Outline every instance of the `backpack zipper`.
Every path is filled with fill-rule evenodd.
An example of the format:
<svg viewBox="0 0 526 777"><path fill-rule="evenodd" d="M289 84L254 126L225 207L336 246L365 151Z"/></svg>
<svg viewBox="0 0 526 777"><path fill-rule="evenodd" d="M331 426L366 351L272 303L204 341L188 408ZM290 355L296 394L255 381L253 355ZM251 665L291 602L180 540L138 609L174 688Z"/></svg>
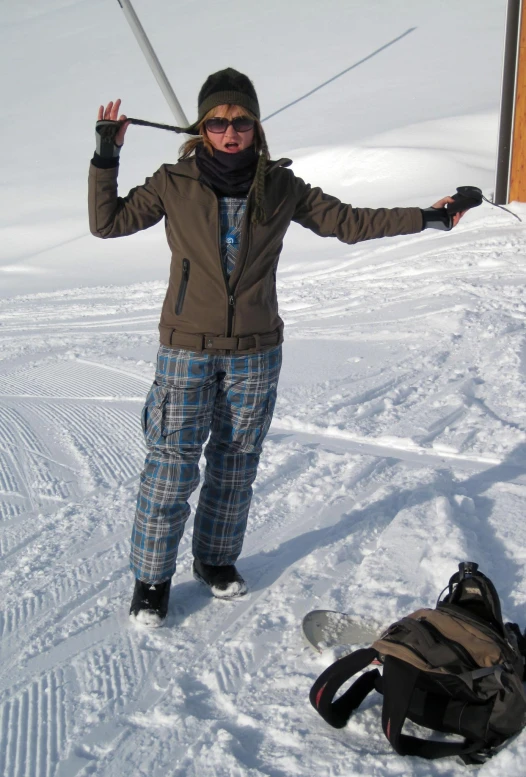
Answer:
<svg viewBox="0 0 526 777"><path fill-rule="evenodd" d="M455 654L462 660L467 663L475 669L480 668L471 655L462 645L447 637L442 634L439 629L422 618L414 620L412 622L423 628L434 641L446 643ZM409 630L397 624L398 629L392 633L392 638L388 633L384 638L386 641L401 645L410 651L424 662L431 669L436 669L422 653L412 645L406 643L396 638L397 631L408 633Z"/></svg>
<svg viewBox="0 0 526 777"><path fill-rule="evenodd" d="M434 637L437 642L445 642L457 656L470 664L474 668L479 668L479 666L466 648L461 644L442 634L442 632L436 627L425 619L418 619L418 622Z"/></svg>
<svg viewBox="0 0 526 777"><path fill-rule="evenodd" d="M509 657L516 658L519 656L506 638L502 636L493 629L491 625L474 615L465 613L465 610L457 605L444 604L440 604L436 609L444 611L461 622L464 620L478 628L484 634L496 642L507 655Z"/></svg>
<svg viewBox="0 0 526 777"><path fill-rule="evenodd" d="M388 642L402 646L408 650L421 660L425 665L431 669L433 668L432 666L423 654L421 653L414 647L398 641L385 637L384 640ZM379 655L382 663L386 656Z"/></svg>
<svg viewBox="0 0 526 777"><path fill-rule="evenodd" d="M402 634L408 634L409 630L398 622L391 625L386 632L382 635L381 639L390 643L402 646L411 652L421 660L428 667L432 668L427 658L412 645L409 645L397 638Z"/></svg>
<svg viewBox="0 0 526 777"><path fill-rule="evenodd" d="M182 311L184 301L188 283L189 277L190 263L188 259L184 258L182 264L182 276L175 308L175 314L180 315Z"/></svg>

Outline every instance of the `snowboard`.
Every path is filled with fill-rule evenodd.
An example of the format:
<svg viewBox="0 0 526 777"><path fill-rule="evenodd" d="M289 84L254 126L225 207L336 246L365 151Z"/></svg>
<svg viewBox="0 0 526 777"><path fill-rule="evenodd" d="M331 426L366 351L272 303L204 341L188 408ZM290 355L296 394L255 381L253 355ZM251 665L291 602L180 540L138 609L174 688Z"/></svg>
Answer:
<svg viewBox="0 0 526 777"><path fill-rule="evenodd" d="M353 618L346 613L321 609L309 612L302 620L302 631L305 639L310 647L320 653L326 650L347 645L353 645L370 644L380 637L381 629L377 624L361 619Z"/></svg>

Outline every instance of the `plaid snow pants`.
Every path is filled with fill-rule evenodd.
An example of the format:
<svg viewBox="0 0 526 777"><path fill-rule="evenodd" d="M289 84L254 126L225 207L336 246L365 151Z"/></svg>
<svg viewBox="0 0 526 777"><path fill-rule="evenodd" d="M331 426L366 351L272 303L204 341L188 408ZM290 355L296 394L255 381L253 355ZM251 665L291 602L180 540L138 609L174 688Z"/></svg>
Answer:
<svg viewBox="0 0 526 777"><path fill-rule="evenodd" d="M142 415L142 424L148 451L141 479L131 543L130 566L137 579L153 584L164 581L175 573L178 546L190 511L188 499L199 483L199 461L203 445L209 437L204 453L206 462L204 479L195 516L193 538L193 555L204 563L221 566L235 563L241 551L261 449L272 419L281 364L281 345L263 352L239 356L225 356L193 352L160 346L155 380L147 396Z"/></svg>

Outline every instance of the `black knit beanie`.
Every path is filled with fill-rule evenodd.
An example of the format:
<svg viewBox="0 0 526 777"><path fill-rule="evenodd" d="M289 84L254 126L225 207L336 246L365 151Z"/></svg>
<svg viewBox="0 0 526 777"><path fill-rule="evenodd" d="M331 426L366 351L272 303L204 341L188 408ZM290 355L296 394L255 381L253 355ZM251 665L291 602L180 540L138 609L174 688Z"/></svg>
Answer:
<svg viewBox="0 0 526 777"><path fill-rule="evenodd" d="M254 86L247 76L232 68L227 68L209 76L200 90L198 98L198 120L199 122L210 109L222 104L232 104L239 105L250 111L259 119L260 115L259 104Z"/></svg>

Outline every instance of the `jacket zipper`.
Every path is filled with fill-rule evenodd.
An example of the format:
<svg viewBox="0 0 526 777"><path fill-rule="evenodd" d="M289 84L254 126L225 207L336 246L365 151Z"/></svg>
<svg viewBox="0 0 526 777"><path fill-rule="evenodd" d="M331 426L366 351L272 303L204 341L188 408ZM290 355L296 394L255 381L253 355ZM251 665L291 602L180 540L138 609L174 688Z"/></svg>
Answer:
<svg viewBox="0 0 526 777"><path fill-rule="evenodd" d="M229 295L228 300L229 307L228 310L228 325L227 336L230 337L232 336L233 325L233 321L235 313L235 299L233 295Z"/></svg>
<svg viewBox="0 0 526 777"><path fill-rule="evenodd" d="M223 260L221 249L221 236L220 213L220 207L219 200L217 200L218 230L218 251L220 263L224 279L228 297L227 337L232 337L233 323L235 312L235 297L230 287L229 280ZM242 259L245 263L249 251L250 243L249 222L248 218L249 212L249 200L252 189L250 189L247 198L246 208L241 231L243 241L246 242L246 249L241 258L241 251L240 251L236 264ZM245 268L243 266L242 272L238 281L238 285Z"/></svg>
<svg viewBox="0 0 526 777"><path fill-rule="evenodd" d="M229 281L223 261L221 249L220 210L219 201L216 196L217 206L218 232L218 252L219 260L226 288L228 301L227 332L228 337L232 337L234 314L235 316L235 297L230 287ZM247 195L247 203L242 235L242 240L249 231L246 240L246 249L243 254L242 261L245 263L250 249L250 235L249 204L250 198L253 188L253 184ZM284 161L286 167L291 164L290 160L285 159L278 160L268 168L267 173L277 167L281 166ZM200 182L213 192L213 187L205 181ZM241 280L245 269L245 264L238 280L238 285ZM241 251L238 260L241 261Z"/></svg>
<svg viewBox="0 0 526 777"><path fill-rule="evenodd" d="M231 337L233 329L233 321L235 313L235 297L230 288L229 279L223 261L221 249L221 237L220 214L220 207L219 200L216 196L217 208L217 224L218 246L218 255L227 293L228 304L227 327L227 337ZM252 186L247 195L247 203L245 217L243 227L245 223L249 225L248 217L249 209L249 200L252 190ZM242 260L245 261L249 251L250 241L250 235L248 235L247 242L247 247ZM200 182L214 192L213 187L205 181ZM246 228L242 230L242 238L245 236ZM244 270L244 266L238 282L238 284L241 279ZM238 261L241 259L238 256Z"/></svg>
<svg viewBox="0 0 526 777"><path fill-rule="evenodd" d="M227 319L227 331L226 336L230 338L232 330L232 324L235 306L235 299L231 292L229 284L229 280L223 260L221 248L221 232L220 209L219 199L216 198L217 202L218 235L218 255L227 293L228 300Z"/></svg>
<svg viewBox="0 0 526 777"><path fill-rule="evenodd" d="M184 258L182 264L182 276L177 299L176 304L175 311L176 315L180 315L182 311L189 278L190 264L188 259Z"/></svg>
<svg viewBox="0 0 526 777"><path fill-rule="evenodd" d="M246 209L242 223L241 234L243 243L246 244L246 250L244 250L242 255L241 249L236 263L238 262L242 262L242 270L237 282L238 287L245 271L246 267L246 262L250 249L250 199L253 188L252 186L247 195ZM230 337L233 327L233 322L235 311L235 299L233 295L229 299L229 312L232 312L229 316L229 335Z"/></svg>

